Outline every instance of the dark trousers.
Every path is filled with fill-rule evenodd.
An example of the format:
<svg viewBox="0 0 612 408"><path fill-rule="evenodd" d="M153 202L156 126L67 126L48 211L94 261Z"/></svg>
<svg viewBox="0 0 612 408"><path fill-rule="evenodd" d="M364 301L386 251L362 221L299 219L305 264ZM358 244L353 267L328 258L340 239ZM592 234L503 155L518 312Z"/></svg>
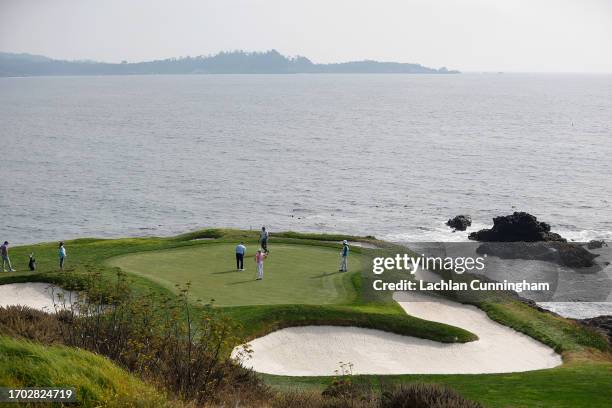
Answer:
<svg viewBox="0 0 612 408"><path fill-rule="evenodd" d="M236 253L236 259L237 269L244 269L243 261L244 259L244 254Z"/></svg>

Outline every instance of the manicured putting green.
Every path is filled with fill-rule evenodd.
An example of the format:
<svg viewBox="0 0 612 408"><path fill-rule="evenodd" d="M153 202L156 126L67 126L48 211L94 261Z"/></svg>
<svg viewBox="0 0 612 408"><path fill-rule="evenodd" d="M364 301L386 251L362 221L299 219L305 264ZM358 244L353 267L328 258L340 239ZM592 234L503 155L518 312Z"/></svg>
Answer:
<svg viewBox="0 0 612 408"><path fill-rule="evenodd" d="M125 271L147 277L175 291L175 285L191 282L191 295L206 302L213 298L216 305L225 306L279 304L327 304L349 302L355 295L355 290L351 282L350 275L358 271L362 263L359 254L352 253L349 258L349 273L338 273L339 261L339 250L320 246L281 244L271 246L269 256L264 265L264 280L256 281L256 265L254 259L256 244L247 245L247 254L245 258L245 271L236 271L235 252L235 245L211 243L184 248L131 254L110 259L109 263Z"/></svg>

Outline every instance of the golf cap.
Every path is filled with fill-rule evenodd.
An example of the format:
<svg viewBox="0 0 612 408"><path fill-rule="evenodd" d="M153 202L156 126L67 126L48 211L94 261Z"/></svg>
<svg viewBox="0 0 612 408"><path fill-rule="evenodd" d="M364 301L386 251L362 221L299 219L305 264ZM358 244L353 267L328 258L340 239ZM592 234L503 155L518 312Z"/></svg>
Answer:
<svg viewBox="0 0 612 408"><path fill-rule="evenodd" d="M348 244L348 241L347 240L343 240L343 244Z"/></svg>

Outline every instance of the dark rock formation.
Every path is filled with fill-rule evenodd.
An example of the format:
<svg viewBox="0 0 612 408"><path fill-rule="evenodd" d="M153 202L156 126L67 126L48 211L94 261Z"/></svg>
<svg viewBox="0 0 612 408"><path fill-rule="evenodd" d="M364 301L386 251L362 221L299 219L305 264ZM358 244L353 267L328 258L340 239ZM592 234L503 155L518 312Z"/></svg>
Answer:
<svg viewBox="0 0 612 408"><path fill-rule="evenodd" d="M581 268L590 267L596 265L593 261L598 255L590 252L581 246L577 244L555 241L557 242L511 242L493 243L489 242L480 245L475 251L479 254L496 256L503 259L520 259L546 261L555 263L573 268Z"/></svg>
<svg viewBox="0 0 612 408"><path fill-rule="evenodd" d="M575 268L589 267L594 265L593 261L598 255L590 252L581 246L574 244L559 242L549 244L558 251L559 257L563 265Z"/></svg>
<svg viewBox="0 0 612 408"><path fill-rule="evenodd" d="M536 217L525 212L515 212L511 215L496 217L493 220L493 227L490 229L485 229L469 234L468 238L471 240L489 242L530 242L549 241L566 242L566 240L558 234L550 232L550 225L544 222L539 222Z"/></svg>
<svg viewBox="0 0 612 408"><path fill-rule="evenodd" d="M612 316L600 316L592 318L577 320L581 323L587 326L595 328L607 335L609 343L612 343Z"/></svg>
<svg viewBox="0 0 612 408"><path fill-rule="evenodd" d="M602 240L592 240L587 243L587 248L590 249L596 249L601 248L605 246L606 247L608 246L606 242Z"/></svg>
<svg viewBox="0 0 612 408"><path fill-rule="evenodd" d="M468 228L467 227L471 226L472 222L471 217L468 215L459 215L455 217L450 219L446 222L446 226L447 225L455 230L464 231Z"/></svg>

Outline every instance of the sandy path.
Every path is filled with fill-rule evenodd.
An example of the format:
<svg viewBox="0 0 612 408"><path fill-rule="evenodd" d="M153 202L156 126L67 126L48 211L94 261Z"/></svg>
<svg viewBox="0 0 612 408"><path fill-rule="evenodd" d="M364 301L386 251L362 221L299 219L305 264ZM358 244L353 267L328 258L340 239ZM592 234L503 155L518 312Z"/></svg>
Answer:
<svg viewBox="0 0 612 408"><path fill-rule="evenodd" d="M250 344L254 352L251 358L244 362L245 366L252 367L255 371L279 375L300 376L333 375L341 362L352 362L354 374L466 374L516 372L550 368L561 365L561 357L550 348L525 335L490 320L485 313L473 306L465 305L442 299L433 299L417 293L401 292L393 296L407 313L425 319L445 323L464 328L478 335L480 340L463 344L447 344L375 330L352 327L314 326L287 328L254 340Z"/></svg>
<svg viewBox="0 0 612 408"><path fill-rule="evenodd" d="M28 282L30 283L20 283L0 285L0 306L4 307L12 305L17 305L28 306L32 308L48 312L54 312L53 294L57 300L58 294L63 294L66 300L68 306L70 299L75 299L74 295L70 296L71 292L66 291L59 287L48 283Z"/></svg>

